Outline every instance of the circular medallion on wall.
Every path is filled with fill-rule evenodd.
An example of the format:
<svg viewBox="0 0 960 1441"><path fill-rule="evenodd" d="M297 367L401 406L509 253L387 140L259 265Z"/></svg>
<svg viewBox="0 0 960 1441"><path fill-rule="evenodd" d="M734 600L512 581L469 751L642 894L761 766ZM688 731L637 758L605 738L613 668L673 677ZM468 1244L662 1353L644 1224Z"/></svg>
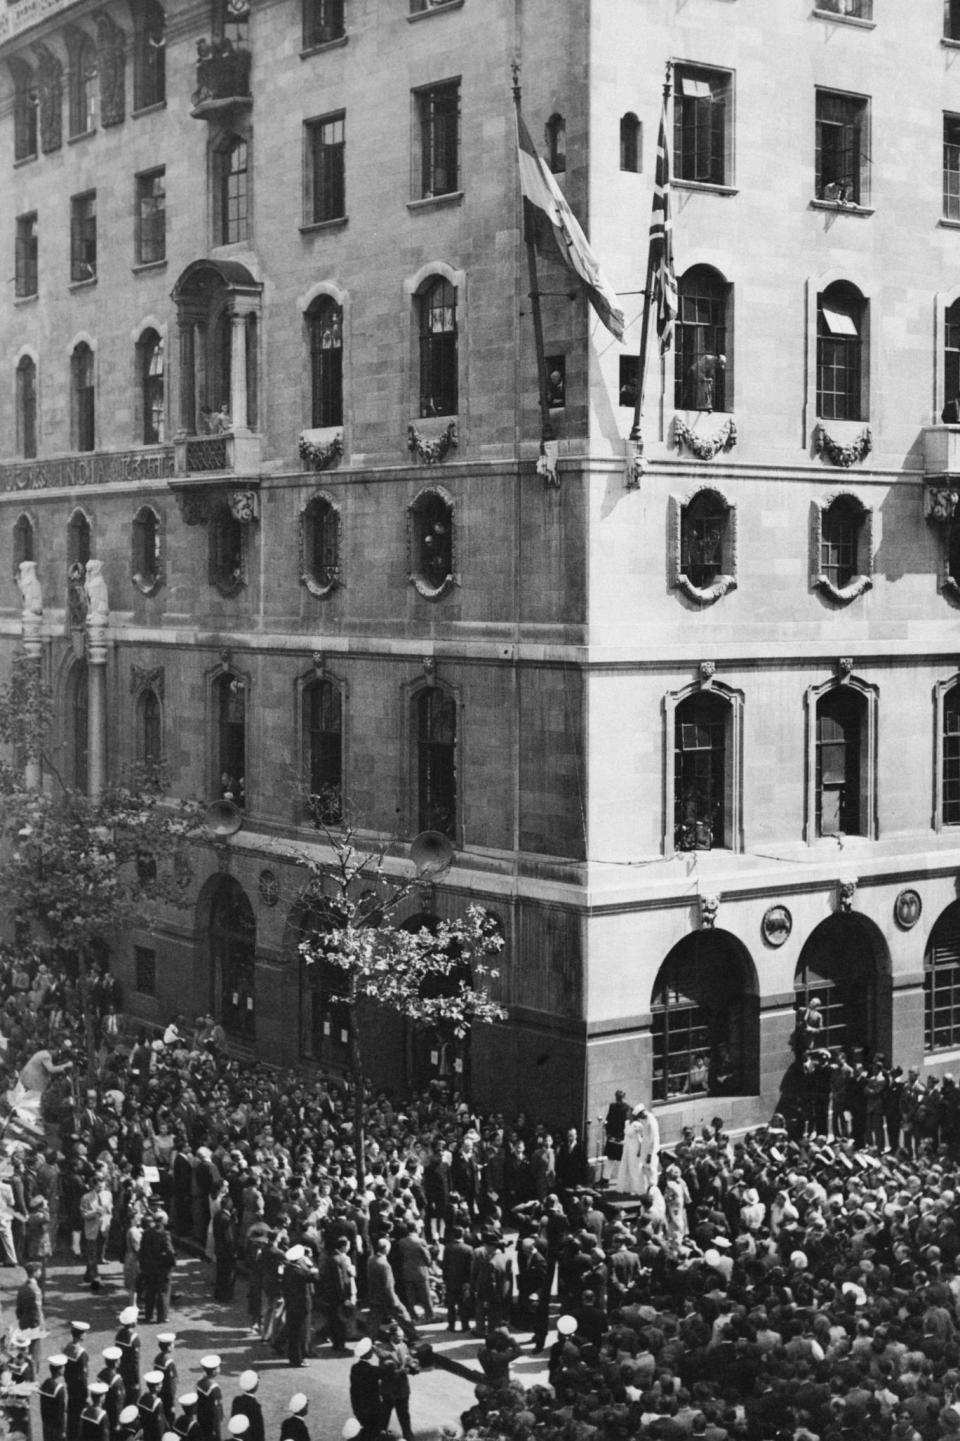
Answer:
<svg viewBox="0 0 960 1441"><path fill-rule="evenodd" d="M280 883L274 872L269 869L265 869L260 872L258 886L261 899L265 905L272 907L278 903L280 896Z"/></svg>
<svg viewBox="0 0 960 1441"><path fill-rule="evenodd" d="M913 927L919 919L922 909L922 903L921 898L917 891L912 889L904 889L897 897L894 904L894 916L897 923L902 929L907 930Z"/></svg>
<svg viewBox="0 0 960 1441"><path fill-rule="evenodd" d="M791 912L782 903L770 907L764 914L761 924L761 932L766 943L775 948L783 945L791 933L793 924Z"/></svg>

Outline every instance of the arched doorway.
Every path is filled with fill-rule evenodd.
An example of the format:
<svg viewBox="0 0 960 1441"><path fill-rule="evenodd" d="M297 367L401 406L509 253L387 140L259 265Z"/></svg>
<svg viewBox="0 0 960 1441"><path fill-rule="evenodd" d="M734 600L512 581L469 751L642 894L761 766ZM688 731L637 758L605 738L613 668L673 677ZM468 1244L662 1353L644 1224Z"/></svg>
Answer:
<svg viewBox="0 0 960 1441"><path fill-rule="evenodd" d="M924 1049L928 1053L960 1047L960 901L955 901L946 907L934 924L924 956Z"/></svg>
<svg viewBox="0 0 960 1441"><path fill-rule="evenodd" d="M458 1037L452 1024L442 1023L435 1026L414 1022L408 1028L408 1075L411 1088L418 1091L429 1088L450 1095L459 1092L468 1094L470 1083L470 1030ZM431 977L421 988L422 997L432 999L457 994L462 984L472 985L472 975L468 965L462 964L453 968L447 975ZM430 912L419 912L404 921L400 928L416 935L422 928L435 935L440 922L439 917Z"/></svg>
<svg viewBox="0 0 960 1441"><path fill-rule="evenodd" d="M256 920L251 904L239 883L230 876L217 877L208 905L207 941L211 1004L212 1011L230 1037L249 1043L255 1039Z"/></svg>
<svg viewBox="0 0 960 1441"><path fill-rule="evenodd" d="M293 916L293 939L298 951L299 1001L299 1049L301 1058L340 1072L348 1071L351 1063L352 1011L349 1001L349 978L347 972L333 962L320 958L309 962L298 950L303 941L316 942L331 930L332 920L321 902L304 906Z"/></svg>
<svg viewBox="0 0 960 1441"><path fill-rule="evenodd" d="M653 1055L652 1097L657 1103L692 1095L754 1094L758 1088L759 1064L759 1004L756 972L748 952L739 940L727 931L705 929L687 936L670 951L659 970L651 996Z"/></svg>
<svg viewBox="0 0 960 1441"><path fill-rule="evenodd" d="M802 950L795 975L794 990L797 1007L806 1007L813 998L818 998L824 1021L821 1046L862 1051L868 1058L877 1053L889 1055L891 1035L891 996L889 954L882 933L869 918L853 913L833 915L820 923L808 938Z"/></svg>

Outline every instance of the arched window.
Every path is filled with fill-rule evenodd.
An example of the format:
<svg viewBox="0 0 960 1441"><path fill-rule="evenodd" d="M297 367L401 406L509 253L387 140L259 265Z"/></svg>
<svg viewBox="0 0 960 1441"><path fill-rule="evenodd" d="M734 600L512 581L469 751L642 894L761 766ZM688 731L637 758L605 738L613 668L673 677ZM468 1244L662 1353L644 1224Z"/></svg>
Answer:
<svg viewBox="0 0 960 1441"><path fill-rule="evenodd" d="M343 968L321 957L309 962L301 955L300 960L300 1054L304 1058L342 1070L349 1065L352 1020L349 999L349 976ZM309 941L315 946L331 929L332 919L321 903L309 908L298 925L299 939Z"/></svg>
<svg viewBox="0 0 960 1441"><path fill-rule="evenodd" d="M458 409L458 382L457 293L453 285L441 275L427 282L418 295L419 331L420 416L455 415Z"/></svg>
<svg viewBox="0 0 960 1441"><path fill-rule="evenodd" d="M94 451L96 442L95 419L95 371L93 351L87 343L81 342L74 348L71 359L72 413L73 447L76 451L85 452Z"/></svg>
<svg viewBox="0 0 960 1441"><path fill-rule="evenodd" d="M756 980L749 963L731 938L722 932L701 930L685 938L670 952L659 971L651 995L653 1059L652 1093L654 1101L665 1101L692 1094L731 1095L756 1088L757 1026Z"/></svg>
<svg viewBox="0 0 960 1441"><path fill-rule="evenodd" d="M318 679L305 687L303 693L302 732L304 752L304 769L308 786L310 809L318 826L337 824L342 816L342 696L338 687L327 679Z"/></svg>
<svg viewBox="0 0 960 1441"><path fill-rule="evenodd" d="M22 513L16 520L13 530L13 541L14 577L18 578L20 564L25 561L33 561L37 559L35 551L35 539L33 523L28 515Z"/></svg>
<svg viewBox="0 0 960 1441"><path fill-rule="evenodd" d="M91 556L91 530L89 521L84 513L78 509L73 512L68 523L67 534L67 557L69 565L78 565L84 569Z"/></svg>
<svg viewBox="0 0 960 1441"><path fill-rule="evenodd" d="M960 300L956 300L946 309L944 327L944 400L949 401L955 399L960 393Z"/></svg>
<svg viewBox="0 0 960 1441"><path fill-rule="evenodd" d="M733 288L710 266L693 266L681 277L679 283L679 310L675 346L675 404L679 409L724 410L729 408L728 312Z"/></svg>
<svg viewBox="0 0 960 1441"><path fill-rule="evenodd" d="M433 830L454 839L456 832L457 810L456 745L456 704L454 698L440 687L435 686L419 692L414 700L414 716L417 752L417 799L418 831Z"/></svg>
<svg viewBox="0 0 960 1441"><path fill-rule="evenodd" d="M642 147L642 124L633 112L628 112L620 118L620 170L626 172L639 173L641 169Z"/></svg>
<svg viewBox="0 0 960 1441"><path fill-rule="evenodd" d="M165 63L166 23L163 5L156 0L141 0L141 17L136 31L134 76L135 106L138 110L161 104L165 99Z"/></svg>
<svg viewBox="0 0 960 1441"><path fill-rule="evenodd" d="M314 595L326 595L337 585L341 578L340 544L341 522L340 512L327 497L322 495L313 497L302 514L301 559L301 580Z"/></svg>
<svg viewBox="0 0 960 1441"><path fill-rule="evenodd" d="M864 346L868 305L856 287L846 282L835 282L819 295L817 315L817 413L821 419L862 420L867 416L864 356Z"/></svg>
<svg viewBox="0 0 960 1441"><path fill-rule="evenodd" d="M160 701L155 690L148 688L140 694L137 704L137 749L138 759L152 780L158 774L163 762L162 711Z"/></svg>
<svg viewBox="0 0 960 1441"><path fill-rule="evenodd" d="M554 113L547 122L545 129L545 136L547 148L549 169L555 174L566 173L566 127L564 117L558 113Z"/></svg>
<svg viewBox="0 0 960 1441"><path fill-rule="evenodd" d="M827 691L818 701L816 713L816 816L818 836L860 835L864 829L864 754L865 700L859 692L846 686L839 686Z"/></svg>
<svg viewBox="0 0 960 1441"><path fill-rule="evenodd" d="M37 397L36 364L31 356L23 356L18 363L16 373L16 404L17 450L19 455L27 459L35 458L37 454Z"/></svg>
<svg viewBox="0 0 960 1441"><path fill-rule="evenodd" d="M941 816L944 825L960 825L960 684L947 691L943 701Z"/></svg>
<svg viewBox="0 0 960 1441"><path fill-rule="evenodd" d="M726 563L727 536L730 520L730 507L722 497L714 491L705 489L698 492L683 508L681 520L681 569L693 588L707 590L718 578L730 569Z"/></svg>
<svg viewBox="0 0 960 1441"><path fill-rule="evenodd" d="M145 445L162 443L165 431L164 367L164 343L162 338L155 330L147 330L141 336L137 345L137 361L141 417L140 438Z"/></svg>
<svg viewBox="0 0 960 1441"><path fill-rule="evenodd" d="M219 170L218 184L219 210L218 244L232 244L247 240L249 236L249 150L247 140L234 134L223 148L216 153Z"/></svg>
<svg viewBox="0 0 960 1441"><path fill-rule="evenodd" d="M674 722L674 843L678 850L706 850L730 845L732 776L729 761L731 721L730 706L722 696L708 690L688 696L676 708Z"/></svg>
<svg viewBox="0 0 960 1441"><path fill-rule="evenodd" d="M91 533L90 524L85 514L77 508L71 516L67 528L67 598L68 620L71 631L82 630L85 622L86 610L85 577L87 563L91 557Z"/></svg>
<svg viewBox="0 0 960 1441"><path fill-rule="evenodd" d="M248 1042L255 1039L256 920L248 898L239 883L231 877L219 877L211 907L208 939L210 967L212 1009L229 1036Z"/></svg>
<svg viewBox="0 0 960 1441"><path fill-rule="evenodd" d="M226 672L214 681L214 697L217 722L217 753L218 791L221 797L231 801L241 809L245 806L246 742L246 687L244 681L234 673Z"/></svg>
<svg viewBox="0 0 960 1441"><path fill-rule="evenodd" d="M427 490L418 495L410 508L411 526L411 577L422 594L437 595L446 588L453 575L454 518L452 505L446 495L437 490Z"/></svg>
<svg viewBox="0 0 960 1441"><path fill-rule="evenodd" d="M86 660L77 660L70 671L67 693L67 711L69 730L68 745L69 783L77 792L86 793L88 788L89 740L88 717L88 674Z"/></svg>
<svg viewBox="0 0 960 1441"><path fill-rule="evenodd" d="M926 1051L951 1050L960 1046L960 903L952 902L939 916L931 932L924 958L924 997L925 1005L924 1046Z"/></svg>
<svg viewBox="0 0 960 1441"><path fill-rule="evenodd" d="M96 48L93 38L78 32L75 42L71 47L71 63L69 81L70 136L75 137L92 131L97 127L98 111L98 64Z"/></svg>
<svg viewBox="0 0 960 1441"><path fill-rule="evenodd" d="M152 592L160 581L160 551L159 518L151 506L143 506L135 515L132 528L132 577L138 588L146 593Z"/></svg>
<svg viewBox="0 0 960 1441"><path fill-rule="evenodd" d="M817 999L823 1022L816 1048L840 1047L848 1051L854 1048L887 1049L883 1043L884 1020L878 981L883 969L878 963L877 945L871 928L861 915L854 914L836 914L818 925L804 944L795 973L794 996L796 1007L806 1009L812 1000Z"/></svg>
<svg viewBox="0 0 960 1441"><path fill-rule="evenodd" d="M852 496L841 496L834 500L823 513L821 523L821 549L820 564L821 572L835 589L841 590L864 570L859 558L860 538L863 521L863 509Z"/></svg>
<svg viewBox="0 0 960 1441"><path fill-rule="evenodd" d="M214 511L209 524L209 582L224 596L233 595L245 585L245 527L232 513L227 503L221 503Z"/></svg>
<svg viewBox="0 0 960 1441"><path fill-rule="evenodd" d="M12 59L7 62L14 78L14 161L22 161L35 157L38 152L38 92L35 78L30 67L20 59Z"/></svg>
<svg viewBox="0 0 960 1441"><path fill-rule="evenodd" d="M310 352L311 399L311 426L316 427L339 426L343 424L343 320L341 307L331 298L325 296L313 301L306 315Z"/></svg>

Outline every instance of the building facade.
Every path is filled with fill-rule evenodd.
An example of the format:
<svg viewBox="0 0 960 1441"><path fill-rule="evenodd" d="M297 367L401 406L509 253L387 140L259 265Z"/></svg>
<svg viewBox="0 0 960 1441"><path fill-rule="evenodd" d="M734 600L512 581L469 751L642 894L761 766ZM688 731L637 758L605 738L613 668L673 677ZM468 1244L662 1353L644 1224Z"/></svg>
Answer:
<svg viewBox="0 0 960 1441"><path fill-rule="evenodd" d="M9 0L0 19L0 224L13 272L0 300L0 539L9 578L0 623L8 657L22 642L17 566L33 559L43 588L42 663L57 704L59 768L72 783L162 757L175 792L238 807L242 829L196 854L184 906L151 931L115 938L111 959L134 1014L163 1021L173 1009L215 1010L237 1047L277 1061L343 1067L350 1022L333 979L302 970L296 944L308 927L298 855L322 851L308 792L334 826L348 813L373 835L396 836L396 869L409 874L409 840L426 829L449 838L454 865L410 907L410 922L483 904L504 928L499 996L510 1018L468 1042L387 1025L377 1048L383 1081L467 1085L480 1105L588 1122L618 1087L657 1104L666 1133L719 1112L737 1125L768 1116L789 1063L796 1001L821 996L829 1040L935 1070L960 1058L960 664L954 642L960 603L960 430L940 413L960 389L960 15L937 0L767 0L603 0L574 8L533 0L141 0ZM628 324L622 345L597 323L565 268L546 258L539 269L551 417L561 439L557 486L539 474L538 392L516 166L511 67L518 60L525 118L621 296ZM666 352L652 344L642 412L646 464L637 484L627 470L661 89L666 66L679 321ZM110 600L104 646L85 647L83 573L99 559Z"/></svg>

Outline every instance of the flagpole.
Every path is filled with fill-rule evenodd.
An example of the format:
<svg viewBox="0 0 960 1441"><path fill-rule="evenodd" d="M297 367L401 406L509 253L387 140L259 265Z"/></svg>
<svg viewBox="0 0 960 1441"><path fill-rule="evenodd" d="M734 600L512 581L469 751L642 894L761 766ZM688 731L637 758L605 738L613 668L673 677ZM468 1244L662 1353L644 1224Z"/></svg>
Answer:
<svg viewBox="0 0 960 1441"><path fill-rule="evenodd" d="M535 241L526 222L527 204L525 198L522 203L524 238L526 244L531 307L535 342L541 427L541 447L556 437L550 415L547 368L545 354ZM516 113L519 119L521 106L520 68L519 61L512 62L513 84L513 96Z"/></svg>
<svg viewBox="0 0 960 1441"><path fill-rule="evenodd" d="M632 488L638 486L645 465L642 432L642 410L645 388L645 378L651 304L653 294L654 242L652 234L648 244L647 266L643 292L644 298L639 352L637 385L632 422L629 438L634 445L634 454L628 462L628 487ZM672 93L672 62L667 60L665 80L662 91L663 114Z"/></svg>

